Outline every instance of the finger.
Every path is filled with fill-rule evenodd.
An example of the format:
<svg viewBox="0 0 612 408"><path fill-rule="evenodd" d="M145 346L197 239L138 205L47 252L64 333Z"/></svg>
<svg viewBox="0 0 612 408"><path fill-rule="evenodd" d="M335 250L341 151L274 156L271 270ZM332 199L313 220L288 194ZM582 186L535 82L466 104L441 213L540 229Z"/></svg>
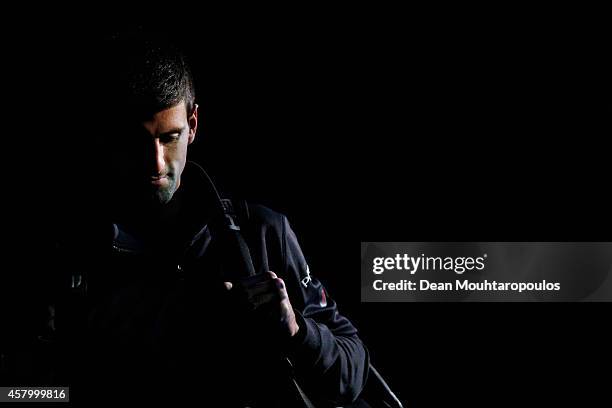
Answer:
<svg viewBox="0 0 612 408"><path fill-rule="evenodd" d="M280 278L273 279L275 284L281 301L287 299L288 299L288 295L284 281Z"/></svg>
<svg viewBox="0 0 612 408"><path fill-rule="evenodd" d="M231 282L223 282L225 289L229 291L230 290L232 289L233 285Z"/></svg>
<svg viewBox="0 0 612 408"><path fill-rule="evenodd" d="M262 307L262 306L278 304L279 302L279 297L278 293L274 292L265 292L267 293L260 294L249 298L249 302L253 307L255 309Z"/></svg>
<svg viewBox="0 0 612 408"><path fill-rule="evenodd" d="M249 302L255 306L256 308L264 304L273 302L278 303L288 299L288 295L284 281L279 278L278 278L265 282L266 286L254 287L250 288L247 292Z"/></svg>
<svg viewBox="0 0 612 408"><path fill-rule="evenodd" d="M272 279L274 279L278 278L276 274L274 272L270 271L267 272L268 276Z"/></svg>

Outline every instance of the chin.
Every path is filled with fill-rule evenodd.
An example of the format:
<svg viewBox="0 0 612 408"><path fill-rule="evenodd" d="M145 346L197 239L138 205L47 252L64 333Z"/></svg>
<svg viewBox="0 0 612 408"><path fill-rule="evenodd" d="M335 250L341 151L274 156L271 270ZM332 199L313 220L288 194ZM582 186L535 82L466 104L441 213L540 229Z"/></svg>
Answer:
<svg viewBox="0 0 612 408"><path fill-rule="evenodd" d="M154 200L157 204L163 205L168 203L169 202L170 202L173 197L175 192L175 188L166 188L168 189L160 190L156 191L153 196Z"/></svg>

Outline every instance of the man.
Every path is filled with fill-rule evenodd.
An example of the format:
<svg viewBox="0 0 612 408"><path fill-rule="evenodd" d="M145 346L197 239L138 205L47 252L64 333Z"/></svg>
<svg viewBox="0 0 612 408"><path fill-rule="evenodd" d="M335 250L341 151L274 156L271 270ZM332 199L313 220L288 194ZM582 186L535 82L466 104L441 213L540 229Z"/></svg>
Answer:
<svg viewBox="0 0 612 408"><path fill-rule="evenodd" d="M231 209L248 244L257 275L248 279L235 270L236 259L229 259L223 234L219 232L211 185L201 167L187 160L188 147L196 138L199 113L192 76L184 57L175 48L152 36L126 35L110 40L102 58L95 115L101 162L94 190L99 203L86 239L70 235L60 246L58 261L70 274L72 293L58 302L56 324L66 342L63 354L73 356L60 377L72 384L75 401L128 398L175 401L200 400L207 406L303 406L303 393L317 406L348 405L358 398L368 373L368 354L351 322L339 313L335 303L318 280L312 277L295 235L284 216L264 207L232 200Z"/></svg>

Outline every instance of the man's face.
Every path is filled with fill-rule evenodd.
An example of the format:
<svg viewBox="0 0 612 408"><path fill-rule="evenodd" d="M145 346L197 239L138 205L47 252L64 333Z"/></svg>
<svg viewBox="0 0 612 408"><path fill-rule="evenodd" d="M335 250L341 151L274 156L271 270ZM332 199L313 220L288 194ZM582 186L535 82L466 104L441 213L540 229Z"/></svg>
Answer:
<svg viewBox="0 0 612 408"><path fill-rule="evenodd" d="M118 175L119 199L135 200L139 202L149 202L155 204L164 204L169 202L180 185L181 177L186 161L188 145L192 143L195 137L197 126L197 107L188 118L185 102L181 103L161 111L139 123L128 124L119 132L123 133L111 145L113 174Z"/></svg>

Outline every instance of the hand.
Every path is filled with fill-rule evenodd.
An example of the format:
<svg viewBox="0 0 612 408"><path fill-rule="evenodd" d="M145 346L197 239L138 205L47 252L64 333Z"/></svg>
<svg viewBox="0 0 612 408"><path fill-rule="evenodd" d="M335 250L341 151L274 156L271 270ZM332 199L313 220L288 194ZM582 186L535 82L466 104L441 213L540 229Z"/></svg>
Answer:
<svg viewBox="0 0 612 408"><path fill-rule="evenodd" d="M284 281L278 277L274 272L268 272L234 282L224 282L225 288L238 296L242 301L246 302L248 308L256 312L260 312L266 316L274 327L284 335L291 337L295 336L300 329L297 323L293 309L291 305Z"/></svg>

